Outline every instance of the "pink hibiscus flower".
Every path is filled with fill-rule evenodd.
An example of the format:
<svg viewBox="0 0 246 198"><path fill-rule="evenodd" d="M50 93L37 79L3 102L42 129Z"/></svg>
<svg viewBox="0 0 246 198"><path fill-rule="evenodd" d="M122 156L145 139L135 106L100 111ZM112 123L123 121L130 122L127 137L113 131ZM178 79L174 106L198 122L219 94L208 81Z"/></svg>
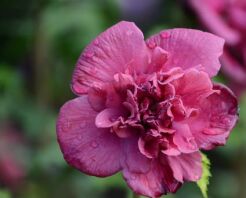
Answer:
<svg viewBox="0 0 246 198"><path fill-rule="evenodd" d="M237 100L231 91L223 85L212 83L210 79L219 71L220 64L218 59L222 52L224 41L218 37L211 34L195 30L185 29L175 29L163 31L151 37L145 42L142 32L131 22L120 22L99 35L84 51L78 61L74 73L72 83L72 89L79 97L67 102L61 109L57 124L57 134L59 143L65 159L70 165L87 174L102 177L110 176L121 170L130 188L136 193L150 197L157 197L170 192L174 192L186 181L197 181L202 174L200 149L210 150L216 146L225 144L230 132L237 121Z"/></svg>
<svg viewBox="0 0 246 198"><path fill-rule="evenodd" d="M222 56L223 66L223 70L226 75L231 79L233 89L238 93L239 93L246 88L246 0L189 0L192 6L199 16L201 20L208 29L212 32L222 37L226 40L226 45L224 55Z"/></svg>

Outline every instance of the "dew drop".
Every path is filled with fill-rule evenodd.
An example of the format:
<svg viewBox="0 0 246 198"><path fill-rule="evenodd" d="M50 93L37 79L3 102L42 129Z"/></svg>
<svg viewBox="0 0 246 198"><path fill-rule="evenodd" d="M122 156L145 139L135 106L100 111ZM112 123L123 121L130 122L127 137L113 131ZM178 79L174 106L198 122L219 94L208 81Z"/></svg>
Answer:
<svg viewBox="0 0 246 198"><path fill-rule="evenodd" d="M136 178L136 176L134 175L132 175L130 176L132 180L135 180Z"/></svg>
<svg viewBox="0 0 246 198"><path fill-rule="evenodd" d="M223 118L222 121L222 123L226 125L230 125L231 122L229 118Z"/></svg>
<svg viewBox="0 0 246 198"><path fill-rule="evenodd" d="M80 93L81 91L81 84L82 84L79 80L77 81L76 82L72 84L72 88L75 92Z"/></svg>
<svg viewBox="0 0 246 198"><path fill-rule="evenodd" d="M99 43L98 39L95 39L94 42L95 45L98 45Z"/></svg>
<svg viewBox="0 0 246 198"><path fill-rule="evenodd" d="M125 33L129 36L133 34L133 31L129 30Z"/></svg>
<svg viewBox="0 0 246 198"><path fill-rule="evenodd" d="M94 52L87 52L83 55L87 58L92 58L94 56Z"/></svg>
<svg viewBox="0 0 246 198"><path fill-rule="evenodd" d="M67 132L71 127L71 123L67 120L66 122L65 120L62 126L62 130L65 132Z"/></svg>
<svg viewBox="0 0 246 198"><path fill-rule="evenodd" d="M161 34L161 38L166 39L170 37L170 33L166 32L162 32Z"/></svg>
<svg viewBox="0 0 246 198"><path fill-rule="evenodd" d="M150 49L154 49L157 45L154 41L149 41L148 43L147 41L147 45Z"/></svg>
<svg viewBox="0 0 246 198"><path fill-rule="evenodd" d="M98 143L95 141L94 140L91 144L92 147L94 148L98 147Z"/></svg>
<svg viewBox="0 0 246 198"><path fill-rule="evenodd" d="M198 174L196 173L195 172L194 179L197 180L200 178Z"/></svg>

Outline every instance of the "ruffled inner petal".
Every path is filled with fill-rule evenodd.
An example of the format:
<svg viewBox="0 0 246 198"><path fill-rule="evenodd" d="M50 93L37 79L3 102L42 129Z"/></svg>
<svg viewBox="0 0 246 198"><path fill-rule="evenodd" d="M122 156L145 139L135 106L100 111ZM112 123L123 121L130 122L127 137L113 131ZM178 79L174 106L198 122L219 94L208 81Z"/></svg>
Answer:
<svg viewBox="0 0 246 198"><path fill-rule="evenodd" d="M150 197L158 197L162 195L162 194L166 194L170 192L175 193L180 186L180 182L179 182L173 177L172 172L166 160L167 159L161 159L160 161L156 160L151 162L151 167L149 171L144 173L136 173L132 172L127 169L123 169L123 175L127 183L132 190L138 194L144 195Z"/></svg>

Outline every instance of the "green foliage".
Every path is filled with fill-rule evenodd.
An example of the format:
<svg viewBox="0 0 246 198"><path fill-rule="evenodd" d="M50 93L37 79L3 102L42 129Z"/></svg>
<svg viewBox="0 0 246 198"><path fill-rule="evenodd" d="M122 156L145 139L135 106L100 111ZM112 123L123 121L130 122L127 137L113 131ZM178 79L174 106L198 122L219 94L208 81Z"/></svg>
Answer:
<svg viewBox="0 0 246 198"><path fill-rule="evenodd" d="M210 161L205 154L202 153L202 169L203 171L201 179L197 182L197 184L200 189L202 193L204 198L208 198L208 192L209 178L211 177L210 168Z"/></svg>
<svg viewBox="0 0 246 198"><path fill-rule="evenodd" d="M10 193L6 190L1 190L0 188L0 197L3 198L11 198L11 197Z"/></svg>

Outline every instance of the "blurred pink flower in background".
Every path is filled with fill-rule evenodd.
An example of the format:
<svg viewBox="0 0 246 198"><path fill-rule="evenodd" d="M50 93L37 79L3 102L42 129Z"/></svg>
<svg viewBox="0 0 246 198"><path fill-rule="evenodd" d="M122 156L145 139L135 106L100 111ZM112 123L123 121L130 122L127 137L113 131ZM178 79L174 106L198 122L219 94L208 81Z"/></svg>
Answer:
<svg viewBox="0 0 246 198"><path fill-rule="evenodd" d="M175 29L163 31L151 37L145 43L143 33L131 22L120 22L99 35L84 51L78 61L74 73L72 83L72 89L78 97L66 103L61 109L57 123L57 134L59 143L65 159L72 166L87 174L102 177L110 176L121 170L130 188L136 193L150 197L157 197L170 192L174 192L186 181L197 181L201 176L202 170L200 149L209 150L219 145L224 145L237 120L237 100L231 91L223 85L213 84L210 78L216 75L220 68L219 58L222 53L224 40L211 34L196 30L184 29Z"/></svg>
<svg viewBox="0 0 246 198"><path fill-rule="evenodd" d="M13 190L14 190L20 186L24 179L26 174L26 168L23 162L22 157L20 154L20 150L23 149L24 142L22 137L21 136L16 130L9 126L5 126L7 127L1 127L0 130L0 183L4 185Z"/></svg>
<svg viewBox="0 0 246 198"><path fill-rule="evenodd" d="M224 72L231 80L231 85L234 90L238 94L246 88L246 0L189 0L192 6L196 12L207 29L212 32L222 37L226 40L225 52L222 58L223 67L222 68Z"/></svg>

